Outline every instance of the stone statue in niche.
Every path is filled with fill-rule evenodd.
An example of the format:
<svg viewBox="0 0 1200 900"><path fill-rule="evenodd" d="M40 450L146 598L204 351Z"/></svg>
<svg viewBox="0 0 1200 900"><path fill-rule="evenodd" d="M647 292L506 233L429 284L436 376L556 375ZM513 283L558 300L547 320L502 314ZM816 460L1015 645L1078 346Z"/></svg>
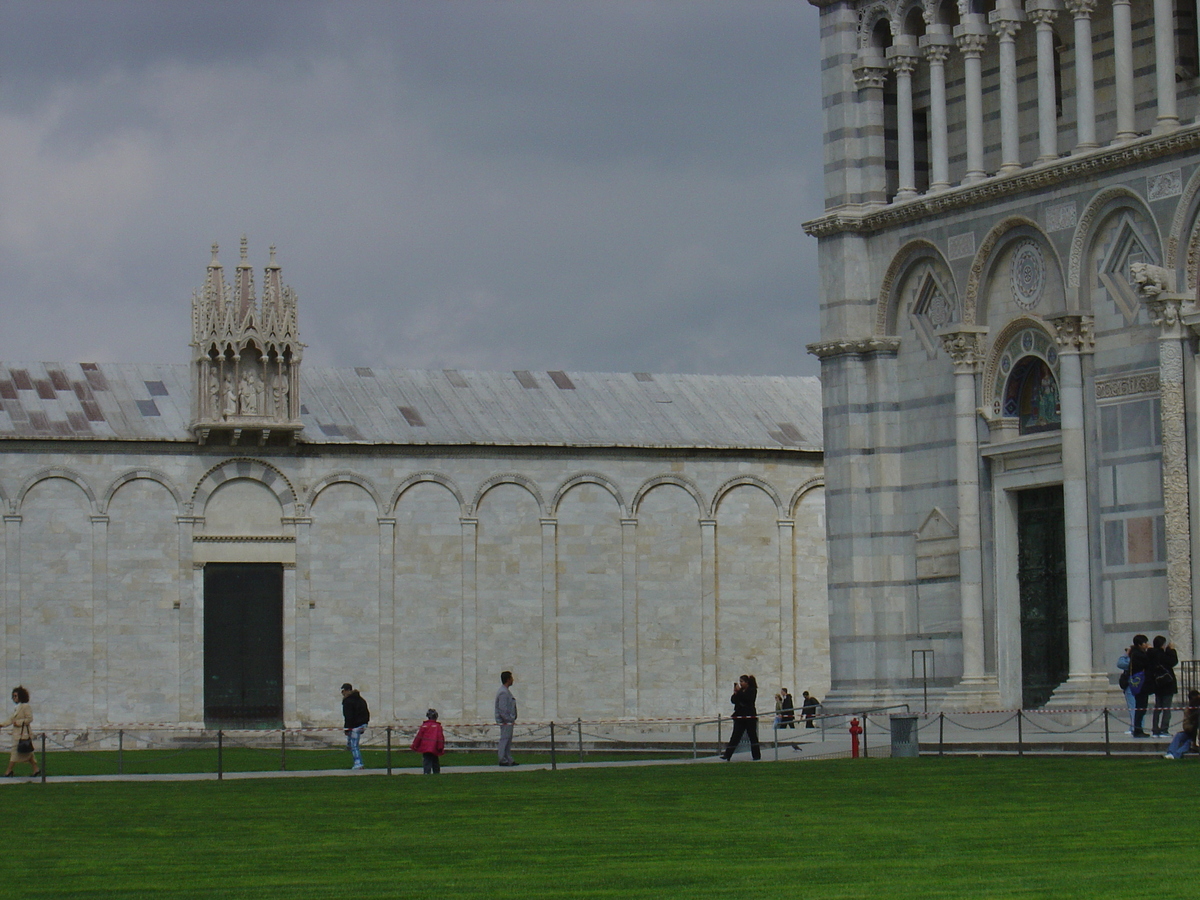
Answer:
<svg viewBox="0 0 1200 900"><path fill-rule="evenodd" d="M237 393L234 385L232 372L225 375L225 381L223 395L224 402L223 407L223 417L227 419L237 415Z"/></svg>
<svg viewBox="0 0 1200 900"><path fill-rule="evenodd" d="M215 370L209 370L207 391L208 399L208 410L210 415L214 417L219 413L221 406L221 396L219 376Z"/></svg>
<svg viewBox="0 0 1200 900"><path fill-rule="evenodd" d="M289 385L287 375L281 371L275 376L273 389L274 411L277 418L287 418L288 414L288 401Z"/></svg>
<svg viewBox="0 0 1200 900"><path fill-rule="evenodd" d="M259 406L258 401L258 381L257 376L253 370L247 370L242 375L239 390L240 413L244 416L258 415Z"/></svg>

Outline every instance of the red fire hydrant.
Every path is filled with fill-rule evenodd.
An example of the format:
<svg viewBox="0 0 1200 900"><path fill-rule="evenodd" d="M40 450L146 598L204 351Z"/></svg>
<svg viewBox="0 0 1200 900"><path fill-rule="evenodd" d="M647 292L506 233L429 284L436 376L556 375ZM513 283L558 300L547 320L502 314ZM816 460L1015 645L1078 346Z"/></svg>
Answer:
<svg viewBox="0 0 1200 900"><path fill-rule="evenodd" d="M859 759L859 752L860 748L859 737L864 731L857 718L852 718L849 727L849 732L851 736L851 748L852 758Z"/></svg>

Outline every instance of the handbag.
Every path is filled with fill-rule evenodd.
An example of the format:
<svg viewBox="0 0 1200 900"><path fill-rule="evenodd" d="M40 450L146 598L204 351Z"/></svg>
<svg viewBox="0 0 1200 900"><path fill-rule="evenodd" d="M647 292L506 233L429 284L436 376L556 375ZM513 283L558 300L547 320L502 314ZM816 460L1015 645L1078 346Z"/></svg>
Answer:
<svg viewBox="0 0 1200 900"><path fill-rule="evenodd" d="M31 732L29 732L29 737L19 738L17 742L17 752L21 754L33 754L34 748ZM22 727L28 731L29 726L26 725Z"/></svg>
<svg viewBox="0 0 1200 900"><path fill-rule="evenodd" d="M1160 664L1155 667L1154 672L1154 684L1155 690L1162 693L1173 692L1177 689L1176 679L1170 669Z"/></svg>
<svg viewBox="0 0 1200 900"><path fill-rule="evenodd" d="M1142 694L1146 687L1147 673L1144 669L1134 674L1129 677L1129 688L1134 695L1138 695Z"/></svg>

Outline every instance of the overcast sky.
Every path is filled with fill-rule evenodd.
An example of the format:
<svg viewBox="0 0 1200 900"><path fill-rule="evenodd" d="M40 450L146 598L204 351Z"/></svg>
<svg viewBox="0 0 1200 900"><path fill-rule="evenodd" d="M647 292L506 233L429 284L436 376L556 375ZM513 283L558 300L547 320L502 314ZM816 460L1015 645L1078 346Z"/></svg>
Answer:
<svg viewBox="0 0 1200 900"><path fill-rule="evenodd" d="M819 366L803 347L819 337L815 241L800 226L822 212L818 13L806 0L332 0L0 0L0 360L187 362L191 292L201 286L214 240L230 277L245 233L259 286L271 243L299 302L307 364L748 374L816 374Z"/></svg>

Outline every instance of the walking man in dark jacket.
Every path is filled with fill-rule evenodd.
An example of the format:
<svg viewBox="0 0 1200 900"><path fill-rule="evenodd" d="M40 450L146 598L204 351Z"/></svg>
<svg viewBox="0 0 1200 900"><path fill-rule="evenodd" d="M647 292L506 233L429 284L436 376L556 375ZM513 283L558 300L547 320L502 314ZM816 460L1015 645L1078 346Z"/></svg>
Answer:
<svg viewBox="0 0 1200 900"><path fill-rule="evenodd" d="M367 703L358 691L353 689L351 683L344 683L341 689L345 733L347 737L347 746L352 755L353 762L352 769L360 769L364 768L360 751L360 740L369 722L370 715Z"/></svg>

